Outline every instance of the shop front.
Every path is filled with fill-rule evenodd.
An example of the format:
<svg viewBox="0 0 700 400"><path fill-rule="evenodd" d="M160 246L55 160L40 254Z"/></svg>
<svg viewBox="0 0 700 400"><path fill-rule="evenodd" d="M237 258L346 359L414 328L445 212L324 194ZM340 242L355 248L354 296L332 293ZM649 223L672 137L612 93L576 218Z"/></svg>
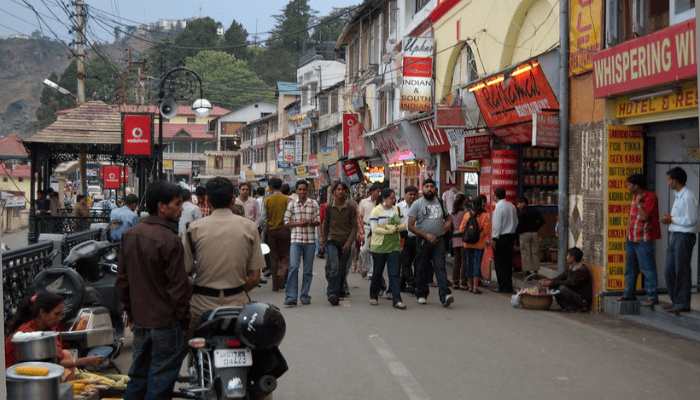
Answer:
<svg viewBox="0 0 700 400"><path fill-rule="evenodd" d="M475 131L465 137L465 160L480 158L479 191L493 203L493 191L497 188L505 188L507 199L514 201L520 197L528 198L530 206L538 208L546 222L539 232L541 243L541 262L556 262L556 234L555 230L558 210L558 151L559 123L558 116L559 102L552 87L559 83L554 79L557 63L556 52L550 52L521 63L511 68L470 84L467 89L473 95L490 138L490 146L484 133Z"/></svg>
<svg viewBox="0 0 700 400"><path fill-rule="evenodd" d="M608 183L605 201L607 232L607 261L605 287L607 292L620 292L624 287L625 252L624 245L628 223L630 196L624 184L627 177L634 173L644 173L649 189L657 193L660 215L670 213L675 194L668 188L666 172L676 166L683 168L688 176L687 187L697 195L700 191L700 148L698 118L698 96L695 54L695 20L693 19L604 50L593 55L594 75L594 95L605 99L607 114L606 138L607 142ZM662 229L662 238L656 242L656 262L658 274L658 287L663 290L666 286L664 270L668 239L667 229ZM698 287L700 283L698 272L698 246L695 246L691 263L693 287Z"/></svg>

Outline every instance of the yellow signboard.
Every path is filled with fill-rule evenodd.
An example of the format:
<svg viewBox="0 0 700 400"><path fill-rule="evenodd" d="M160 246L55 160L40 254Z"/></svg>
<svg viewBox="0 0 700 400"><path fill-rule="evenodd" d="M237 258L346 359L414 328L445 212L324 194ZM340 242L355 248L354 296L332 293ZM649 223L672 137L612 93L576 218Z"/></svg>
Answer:
<svg viewBox="0 0 700 400"><path fill-rule="evenodd" d="M302 165L303 166L297 166L295 171L297 177L306 177L307 175L307 167Z"/></svg>
<svg viewBox="0 0 700 400"><path fill-rule="evenodd" d="M613 126L608 126L608 173L607 206L606 211L608 228L607 233L607 248L606 289L613 291L620 291L624 288L625 250L629 213L631 201L631 195L627 188L626 181L627 177L633 174L643 172L644 158L643 147L643 136L641 127Z"/></svg>
<svg viewBox="0 0 700 400"><path fill-rule="evenodd" d="M170 160L166 159L164 160L163 161L163 169L166 170L173 170L173 160Z"/></svg>
<svg viewBox="0 0 700 400"><path fill-rule="evenodd" d="M591 58L592 54L601 49L602 35L603 31L602 22L604 0L572 0L570 3L570 25L569 44L570 48L569 63L569 71L570 75L578 75L592 70L593 67Z"/></svg>
<svg viewBox="0 0 700 400"><path fill-rule="evenodd" d="M698 96L697 87L694 82L693 84L686 85L679 91L671 91L665 94L634 101L627 98L622 98L617 101L615 106L616 118L628 118L653 114L686 110L698 108Z"/></svg>

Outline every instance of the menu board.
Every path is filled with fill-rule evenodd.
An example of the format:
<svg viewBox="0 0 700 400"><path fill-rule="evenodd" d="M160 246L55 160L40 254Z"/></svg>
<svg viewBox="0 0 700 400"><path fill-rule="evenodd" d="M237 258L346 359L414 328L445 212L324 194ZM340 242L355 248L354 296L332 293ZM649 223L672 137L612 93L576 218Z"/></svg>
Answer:
<svg viewBox="0 0 700 400"><path fill-rule="evenodd" d="M518 153L513 150L492 150L492 171L491 184L492 190L502 188L506 190L506 198L514 203L517 198L518 176Z"/></svg>
<svg viewBox="0 0 700 400"><path fill-rule="evenodd" d="M617 126L608 126L608 177L607 200L607 249L606 290L619 291L624 290L625 246L631 200L631 194L628 190L626 184L627 177L633 174L643 172L644 158L643 147L643 131L640 127Z"/></svg>

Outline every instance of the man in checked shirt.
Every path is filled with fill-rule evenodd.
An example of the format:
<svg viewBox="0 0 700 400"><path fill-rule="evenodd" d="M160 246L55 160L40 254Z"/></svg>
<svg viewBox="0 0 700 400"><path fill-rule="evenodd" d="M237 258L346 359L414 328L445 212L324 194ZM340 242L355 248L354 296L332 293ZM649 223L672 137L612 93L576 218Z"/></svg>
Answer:
<svg viewBox="0 0 700 400"><path fill-rule="evenodd" d="M639 173L627 177L627 186L632 196L632 201L630 207L629 225L626 246L625 284L624 295L619 300L634 300L637 277L640 271L644 277L644 287L648 298L640 304L644 306L651 306L658 304L657 285L657 271L655 259L655 241L661 238L658 203L657 196L652 192L647 190L645 177Z"/></svg>
<svg viewBox="0 0 700 400"><path fill-rule="evenodd" d="M312 301L309 295L313 274L313 265L316 247L316 227L320 225L320 211L319 204L314 200L307 197L308 182L300 179L296 184L296 192L298 199L289 201L284 217L284 225L291 229L290 262L287 279L286 290L285 306L292 307L297 306L297 297L303 305L308 305ZM303 272L301 296L298 292L298 274L302 256L303 258Z"/></svg>

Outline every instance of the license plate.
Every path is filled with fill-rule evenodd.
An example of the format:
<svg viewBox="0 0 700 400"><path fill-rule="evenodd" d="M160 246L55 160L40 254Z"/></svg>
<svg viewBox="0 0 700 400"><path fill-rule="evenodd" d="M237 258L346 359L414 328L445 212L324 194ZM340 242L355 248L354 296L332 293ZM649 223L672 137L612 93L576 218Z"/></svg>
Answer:
<svg viewBox="0 0 700 400"><path fill-rule="evenodd" d="M251 349L228 349L224 350L214 350L214 364L216 368L248 367L253 365L252 354Z"/></svg>

